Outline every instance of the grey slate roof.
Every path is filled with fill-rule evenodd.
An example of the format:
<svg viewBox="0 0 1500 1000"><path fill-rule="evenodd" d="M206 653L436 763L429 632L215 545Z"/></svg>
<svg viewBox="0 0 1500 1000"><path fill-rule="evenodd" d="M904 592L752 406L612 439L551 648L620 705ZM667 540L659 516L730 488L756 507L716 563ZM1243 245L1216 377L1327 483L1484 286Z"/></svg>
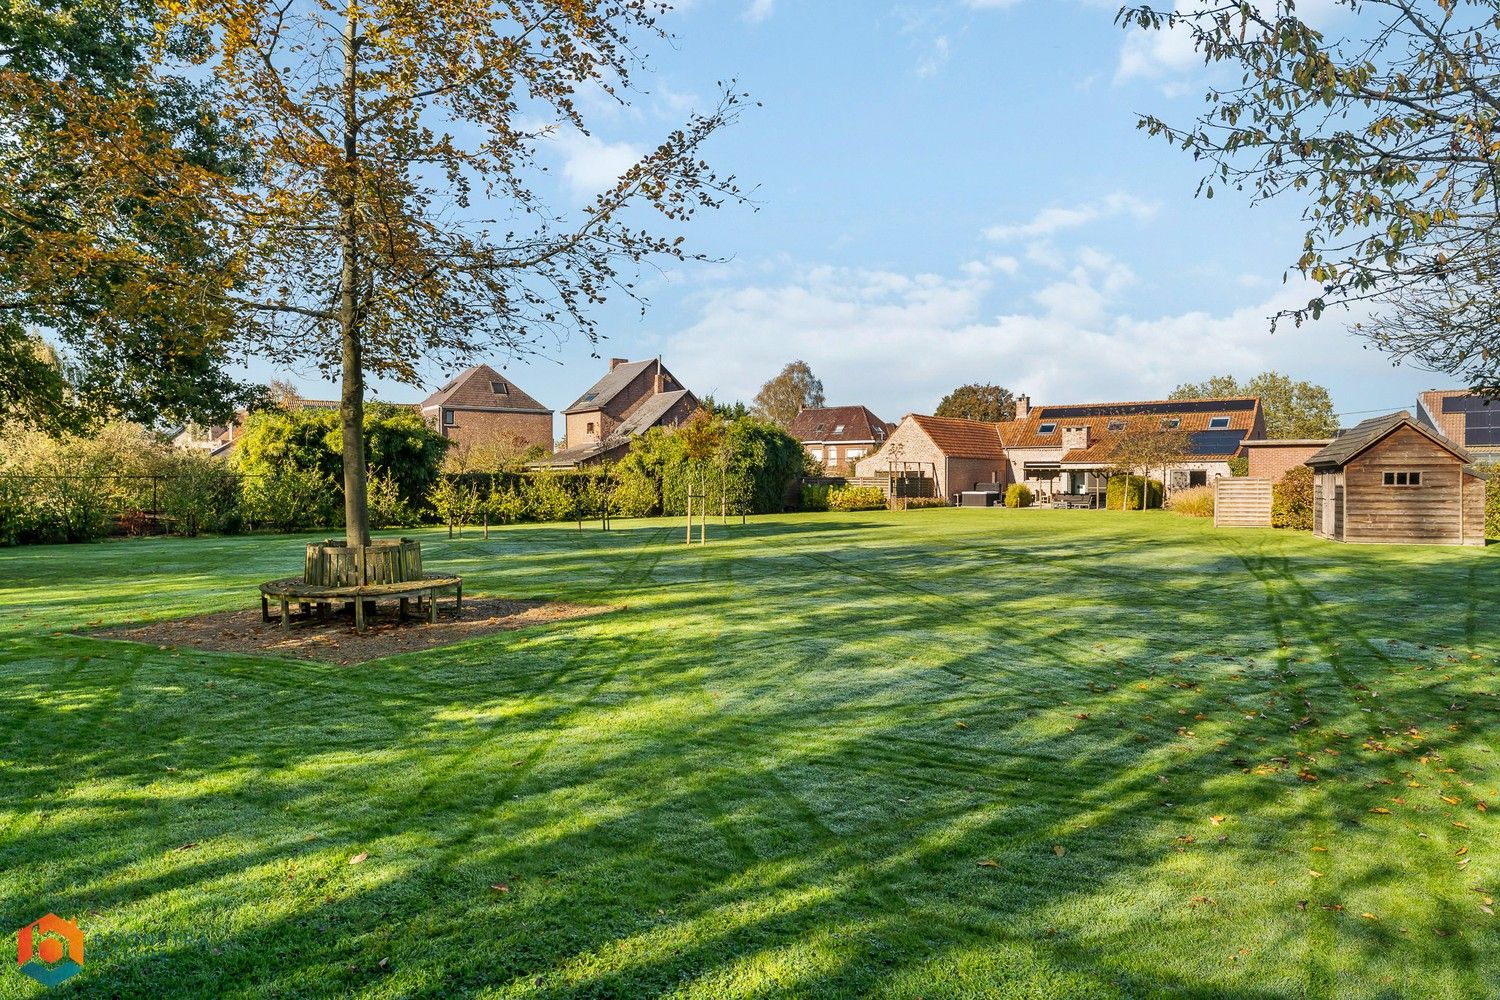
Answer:
<svg viewBox="0 0 1500 1000"><path fill-rule="evenodd" d="M617 366L608 372L563 412L568 413L600 409L622 391L639 375L658 362L654 359L644 361L628 362Z"/></svg>
<svg viewBox="0 0 1500 1000"><path fill-rule="evenodd" d="M1402 426L1409 426L1468 464L1470 457L1464 449L1435 430L1415 420L1408 411L1403 410L1387 415L1371 418L1342 433L1328 445L1307 459L1305 464L1315 467L1342 466L1362 452Z"/></svg>

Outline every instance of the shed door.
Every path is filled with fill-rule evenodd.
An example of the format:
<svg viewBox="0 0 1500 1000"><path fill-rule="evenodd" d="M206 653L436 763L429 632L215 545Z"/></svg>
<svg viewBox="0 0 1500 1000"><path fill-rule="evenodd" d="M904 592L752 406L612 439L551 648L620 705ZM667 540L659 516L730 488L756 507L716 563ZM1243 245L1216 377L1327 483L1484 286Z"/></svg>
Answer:
<svg viewBox="0 0 1500 1000"><path fill-rule="evenodd" d="M1331 538L1339 538L1337 511L1340 491L1337 486L1334 476L1330 474L1326 476L1321 475L1318 477L1322 490L1321 530L1324 535Z"/></svg>

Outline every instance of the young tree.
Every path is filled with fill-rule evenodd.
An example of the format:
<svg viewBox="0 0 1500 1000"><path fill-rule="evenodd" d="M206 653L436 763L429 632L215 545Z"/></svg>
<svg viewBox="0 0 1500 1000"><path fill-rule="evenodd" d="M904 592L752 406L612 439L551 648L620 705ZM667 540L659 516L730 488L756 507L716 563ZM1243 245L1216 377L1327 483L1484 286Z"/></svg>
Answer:
<svg viewBox="0 0 1500 1000"><path fill-rule="evenodd" d="M778 375L764 383L753 402L752 411L755 415L783 428L789 425L803 408L824 406L826 402L823 385L805 361L797 360L786 365Z"/></svg>
<svg viewBox="0 0 1500 1000"><path fill-rule="evenodd" d="M1205 113L1193 124L1182 128L1147 115L1138 124L1209 164L1199 190L1211 198L1217 186L1249 191L1256 201L1282 196L1303 202L1306 231L1296 268L1324 287L1304 305L1279 314L1300 324L1333 304L1373 299L1396 307L1362 331L1384 350L1460 377L1476 389L1500 391L1500 327L1484 321L1491 303L1500 298L1500 194L1495 183L1500 162L1500 20L1489 0L1330 0L1324 17L1342 16L1341 34L1327 36L1299 14L1295 0L1214 0L1177 11L1136 4L1120 10L1119 21L1133 27L1186 32L1209 65L1225 65L1238 83L1209 88Z"/></svg>
<svg viewBox="0 0 1500 1000"><path fill-rule="evenodd" d="M222 116L249 144L258 184L222 204L241 274L224 296L244 316L248 347L313 365L341 381L342 464L348 541L368 543L363 409L367 374L420 384L419 365L433 359L456 365L483 351L522 356L542 337L578 330L594 340L590 308L613 292L634 294L631 270L650 258L689 258L675 226L740 194L732 178L715 174L700 157L703 142L737 116L744 96L726 89L710 112L694 115L575 215L559 211L536 187L547 143L561 129L588 133L584 110L594 95L624 103L641 62L641 36L661 36L655 0L445 0L371 7L354 0L293 4L280 0L197 0L176 8L183 23L215 41L197 59L222 92ZM664 225L655 232L646 217L653 213Z"/></svg>
<svg viewBox="0 0 1500 1000"><path fill-rule="evenodd" d="M1124 476L1127 482L1121 509L1128 507L1130 477L1142 476L1141 510L1150 506L1150 478L1159 471L1164 488L1169 473L1191 450L1191 439L1189 433L1178 428L1148 427L1131 427L1122 435L1110 455L1109 477Z"/></svg>
<svg viewBox="0 0 1500 1000"><path fill-rule="evenodd" d="M1233 375L1215 376L1202 383L1185 383L1175 387L1168 399L1185 399L1219 397L1255 396L1260 397L1267 438L1276 439L1313 438L1332 437L1340 429L1328 389L1308 381L1296 380L1280 372L1266 371L1241 384Z"/></svg>
<svg viewBox="0 0 1500 1000"><path fill-rule="evenodd" d="M961 386L944 396L935 411L935 416L959 418L984 422L1001 422L1015 419L1015 399L1011 391L1000 386L975 383Z"/></svg>

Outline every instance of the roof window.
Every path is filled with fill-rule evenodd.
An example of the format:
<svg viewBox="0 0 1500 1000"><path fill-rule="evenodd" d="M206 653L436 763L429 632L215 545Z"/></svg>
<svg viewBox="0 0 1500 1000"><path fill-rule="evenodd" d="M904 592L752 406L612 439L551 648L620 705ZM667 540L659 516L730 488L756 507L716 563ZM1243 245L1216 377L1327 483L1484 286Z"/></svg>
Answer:
<svg viewBox="0 0 1500 1000"><path fill-rule="evenodd" d="M1163 418L1161 425L1164 429L1175 429L1181 426L1181 419L1176 417Z"/></svg>
<svg viewBox="0 0 1500 1000"><path fill-rule="evenodd" d="M492 381L490 383L492 394L497 395L509 395L509 386L503 381Z"/></svg>
<svg viewBox="0 0 1500 1000"><path fill-rule="evenodd" d="M1209 429L1213 430L1226 429L1230 426L1230 418L1227 416L1217 416L1210 419L1208 425Z"/></svg>
<svg viewBox="0 0 1500 1000"><path fill-rule="evenodd" d="M1111 432L1117 432L1125 429L1126 423L1124 420L1116 419L1108 421L1107 429Z"/></svg>
<svg viewBox="0 0 1500 1000"><path fill-rule="evenodd" d="M839 434L844 432L845 426L844 424L839 424L835 426L833 433L835 434Z"/></svg>
<svg viewBox="0 0 1500 1000"><path fill-rule="evenodd" d="M1057 425L1053 422L1039 424L1038 431L1039 434L1049 434L1055 432Z"/></svg>

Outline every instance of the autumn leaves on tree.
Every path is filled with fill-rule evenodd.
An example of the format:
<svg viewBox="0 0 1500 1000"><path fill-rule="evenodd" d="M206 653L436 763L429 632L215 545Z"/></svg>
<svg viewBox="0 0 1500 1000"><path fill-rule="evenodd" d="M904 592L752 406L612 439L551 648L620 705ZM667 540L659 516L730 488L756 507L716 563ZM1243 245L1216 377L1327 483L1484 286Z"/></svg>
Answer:
<svg viewBox="0 0 1500 1000"><path fill-rule="evenodd" d="M627 102L646 39L663 36L650 0L584 0L560 5L534 0L425 0L419 4L284 0L168 0L147 73L176 61L211 82L214 118L239 142L242 171L214 170L162 152L150 137L100 119L122 111L118 92L73 115L81 124L62 157L80 162L113 199L140 199L199 238L213 267L154 267L141 250L114 270L143 287L114 310L135 302L182 313L199 339L185 351L222 345L312 367L340 381L346 527L350 542L368 541L362 409L368 375L419 384L419 365L433 361L455 365L482 352L522 357L547 337L595 336L591 309L612 294L635 296L634 272L652 258L688 259L680 229L696 212L742 196L733 179L714 172L700 155L703 142L737 117L745 97L726 85L711 110L691 117L593 200L572 213L550 202L538 185L546 143L560 130L587 132L584 97ZM93 230L74 239L77 272L94 275L109 240ZM192 47L170 49L164 38L195 38Z"/></svg>

